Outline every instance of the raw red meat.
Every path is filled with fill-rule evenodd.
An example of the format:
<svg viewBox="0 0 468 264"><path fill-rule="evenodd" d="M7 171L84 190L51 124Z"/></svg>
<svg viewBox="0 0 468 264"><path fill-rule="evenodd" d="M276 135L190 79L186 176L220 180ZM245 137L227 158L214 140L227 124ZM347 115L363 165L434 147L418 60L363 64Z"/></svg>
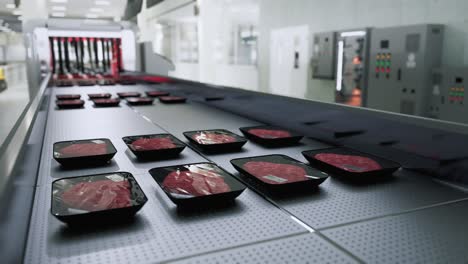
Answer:
<svg viewBox="0 0 468 264"><path fill-rule="evenodd" d="M248 132L259 137L263 138L267 138L271 139L280 138L290 137L291 135L291 133L287 131L282 130L278 130L260 129L249 129Z"/></svg>
<svg viewBox="0 0 468 264"><path fill-rule="evenodd" d="M93 99L96 98L107 98L111 97L111 94L107 93L98 93L96 94L88 94L89 98Z"/></svg>
<svg viewBox="0 0 468 264"><path fill-rule="evenodd" d="M199 132L192 136L193 139L200 144L216 144L229 143L236 142L236 138L232 136L226 134L211 132Z"/></svg>
<svg viewBox="0 0 468 264"><path fill-rule="evenodd" d="M116 103L121 101L118 99L96 99L92 101L95 103L100 104L111 104Z"/></svg>
<svg viewBox="0 0 468 264"><path fill-rule="evenodd" d="M229 186L220 175L214 172L203 169L194 170L188 171L187 170L181 171L180 170L174 171L167 175L162 184L165 189L172 193L186 195L201 196L214 194L227 192L231 191Z"/></svg>
<svg viewBox="0 0 468 264"><path fill-rule="evenodd" d="M156 97L169 95L169 93L168 92L154 91L149 91L151 92L147 92L147 95L152 97Z"/></svg>
<svg viewBox="0 0 468 264"><path fill-rule="evenodd" d="M78 94L64 94L60 95L56 95L56 98L60 100L64 100L79 99L81 96Z"/></svg>
<svg viewBox="0 0 468 264"><path fill-rule="evenodd" d="M131 198L130 185L127 180L117 182L110 180L101 180L93 182L81 182L74 185L62 193L62 200L68 207L89 211L97 211L110 209L127 207L131 206Z"/></svg>
<svg viewBox="0 0 468 264"><path fill-rule="evenodd" d="M138 139L132 143L131 144L134 150L141 151L149 150L168 149L177 147L170 138L142 138Z"/></svg>
<svg viewBox="0 0 468 264"><path fill-rule="evenodd" d="M107 154L107 147L105 143L77 143L65 147L61 149L60 150L59 152L61 155L73 157L80 156L87 156L102 155Z"/></svg>
<svg viewBox="0 0 468 264"><path fill-rule="evenodd" d="M314 158L323 162L350 172L366 172L370 171L379 170L382 168L380 164L370 158L354 155L345 155L330 153L321 153L314 155Z"/></svg>
<svg viewBox="0 0 468 264"><path fill-rule="evenodd" d="M119 97L138 97L142 95L138 92L123 92L121 93L117 93Z"/></svg>
<svg viewBox="0 0 468 264"><path fill-rule="evenodd" d="M160 99L160 100L164 101L168 101L181 100L185 99L184 97L174 96L163 96L159 97Z"/></svg>
<svg viewBox="0 0 468 264"><path fill-rule="evenodd" d="M272 184L282 184L295 182L307 180L307 174L306 170L298 166L287 164L280 164L268 162L258 161L251 161L244 164L243 167L246 171L265 183Z"/></svg>

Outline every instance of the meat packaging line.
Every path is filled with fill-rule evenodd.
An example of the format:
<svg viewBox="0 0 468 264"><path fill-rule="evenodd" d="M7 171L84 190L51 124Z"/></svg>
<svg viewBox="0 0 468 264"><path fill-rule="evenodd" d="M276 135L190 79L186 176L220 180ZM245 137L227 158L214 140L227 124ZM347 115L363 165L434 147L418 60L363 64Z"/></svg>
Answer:
<svg viewBox="0 0 468 264"><path fill-rule="evenodd" d="M45 89L42 107L31 135L41 135L40 121L45 124L36 181L32 184L22 183L21 189L32 201L32 212L22 219L29 225L24 245L24 263L135 263L169 262L174 263L363 263L404 263L437 262L463 263L468 261L468 254L465 249L468 237L464 225L468 210L468 195L462 185L445 176L440 165L464 156L463 150L444 148L446 137L433 143L438 157L424 147L424 135L441 132L434 129L413 126L410 133L392 133L405 125L381 117L379 113L352 112L351 108L331 107L316 102L164 78L157 82L142 82L135 78L137 84L129 85L52 87ZM102 201L84 202L77 197L81 191L110 187L118 197L109 205ZM162 156L146 152L147 148L158 150L171 149ZM107 212L110 216L92 214L93 210ZM378 133L383 127L388 128L387 133ZM454 139L463 135L449 133ZM118 221L133 215L129 221ZM130 185L131 192L123 191Z"/></svg>

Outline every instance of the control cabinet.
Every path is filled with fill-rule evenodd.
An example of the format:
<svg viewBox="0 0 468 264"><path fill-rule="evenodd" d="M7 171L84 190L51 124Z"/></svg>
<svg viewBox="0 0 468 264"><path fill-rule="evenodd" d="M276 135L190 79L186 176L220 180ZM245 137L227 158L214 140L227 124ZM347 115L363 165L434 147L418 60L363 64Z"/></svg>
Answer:
<svg viewBox="0 0 468 264"><path fill-rule="evenodd" d="M369 41L370 29L361 29L363 30L342 31L338 33L337 40L336 95L336 102L357 106L365 106L367 89L367 69L369 49Z"/></svg>
<svg viewBox="0 0 468 264"><path fill-rule="evenodd" d="M429 103L431 91L431 82L432 70L436 67L440 66L444 27L441 25L435 25L425 24L423 25L417 25L387 28L378 28L372 29L370 45L370 55L367 97L367 106L371 108L400 113L414 115L427 116L426 110Z"/></svg>
<svg viewBox="0 0 468 264"><path fill-rule="evenodd" d="M430 117L448 121L468 123L468 108L466 107L467 103L465 100L465 89L468 88L468 67L445 67L445 66L434 70L431 79L432 81L430 97L430 102L427 109L428 116Z"/></svg>
<svg viewBox="0 0 468 264"><path fill-rule="evenodd" d="M322 33L315 33L313 40L313 51L311 63L312 69L312 77L315 79L335 79L336 57L336 32L324 32Z"/></svg>

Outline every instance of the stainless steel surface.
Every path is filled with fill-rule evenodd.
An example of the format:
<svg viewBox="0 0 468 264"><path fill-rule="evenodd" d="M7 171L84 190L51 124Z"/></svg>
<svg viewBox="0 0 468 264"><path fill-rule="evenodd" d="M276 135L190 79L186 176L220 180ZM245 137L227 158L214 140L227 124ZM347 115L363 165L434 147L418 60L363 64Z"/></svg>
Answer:
<svg viewBox="0 0 468 264"><path fill-rule="evenodd" d="M463 230L466 207L460 200L468 199L467 193L432 180L429 176L403 170L399 171L392 181L365 185L354 185L331 178L321 185L317 191L306 194L292 194L287 197L277 197L249 189L239 196L235 205L218 210L200 210L193 212L179 210L167 197L147 172L148 168L198 161L211 160L230 172L236 173L228 161L234 158L279 153L304 161L301 150L327 147L325 143L305 138L300 145L284 148L265 148L249 141L240 153L208 155L187 147L179 159L141 163L135 160L122 141L121 136L168 132L187 142L182 133L189 130L225 128L239 134L238 128L259 123L229 112L195 102L204 91L186 90L183 85L141 85L131 86L54 88L53 93L73 93L108 92L160 90L169 90L173 93L190 96L186 104L165 105L158 102L151 106L128 107L123 101L120 108L94 108L89 101L82 110L57 110L52 103L49 109L46 132L25 259L25 263L144 263L167 262L198 263L244 263L327 262L340 263L373 262L439 262L462 263L468 261L468 257L461 247L468 242L468 236L455 230ZM112 171L128 171L134 174L149 199L132 224L96 230L81 230L73 231L50 215L50 182L56 178ZM109 137L119 151L109 166L94 169L64 170L52 159L51 147L56 140ZM441 240L444 245L433 242ZM398 224L406 220L403 226Z"/></svg>
<svg viewBox="0 0 468 264"><path fill-rule="evenodd" d="M325 235L354 254L367 263L464 263L468 261L466 221L468 209L468 201L432 207L407 214L398 215L380 219L353 224L324 231Z"/></svg>
<svg viewBox="0 0 468 264"><path fill-rule="evenodd" d="M78 263L82 262L97 263L112 261L113 263L156 262L196 255L215 250L221 250L309 232L289 216L250 190L244 191L234 205L218 211L203 210L191 213L178 210L168 199L146 171L148 168L206 160L188 148L183 153L180 159L144 164L136 163L121 140L123 136L162 132L161 128L144 119L124 104L119 108L94 108L87 102L84 109L70 110L56 110L53 103L50 107L38 183L25 260L26 263ZM49 213L51 180L61 177L106 172L118 170L132 172L150 200L138 214L135 222L127 226L119 226L103 230L92 230L73 232ZM119 151L110 166L100 168L64 171L52 159L51 148L54 141L70 139L95 138L104 137L110 138ZM53 94L75 92L82 89L82 94L95 89L82 88L55 88ZM107 88L114 93L118 90L133 90L139 88L134 86Z"/></svg>

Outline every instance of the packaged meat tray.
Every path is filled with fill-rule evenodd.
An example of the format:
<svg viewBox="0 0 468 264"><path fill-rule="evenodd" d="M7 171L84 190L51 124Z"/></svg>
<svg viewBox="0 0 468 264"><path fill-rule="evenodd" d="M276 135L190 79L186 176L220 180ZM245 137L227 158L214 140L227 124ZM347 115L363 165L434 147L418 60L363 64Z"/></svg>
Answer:
<svg viewBox="0 0 468 264"><path fill-rule="evenodd" d="M95 80L86 79L82 79L80 80L76 80L77 85L80 86L93 86L97 83L96 82Z"/></svg>
<svg viewBox="0 0 468 264"><path fill-rule="evenodd" d="M179 206L187 206L206 205L223 204L232 201L243 192L246 187L240 182L227 172L213 163L197 163L193 164L189 164L165 167L154 168L149 171L153 178L167 195L169 199Z"/></svg>
<svg viewBox="0 0 468 264"><path fill-rule="evenodd" d="M204 130L183 132L184 135L189 141L202 150L208 152L216 152L235 151L240 150L247 141L245 138L231 132L227 130L221 129L216 129L212 130Z"/></svg>
<svg viewBox="0 0 468 264"><path fill-rule="evenodd" d="M55 80L54 83L55 86L58 87L70 87L74 85L73 81L69 80Z"/></svg>
<svg viewBox="0 0 468 264"><path fill-rule="evenodd" d="M170 134L155 134L151 135L147 135L129 136L122 138L127 146L133 153L137 158L142 159L167 159L176 157L182 152L185 147L185 144Z"/></svg>
<svg viewBox="0 0 468 264"><path fill-rule="evenodd" d="M120 92L116 94L121 98L136 97L140 97L141 95L141 93L137 92Z"/></svg>
<svg viewBox="0 0 468 264"><path fill-rule="evenodd" d="M57 107L60 109L72 109L81 108L83 107L85 103L84 100L60 100L56 102Z"/></svg>
<svg viewBox="0 0 468 264"><path fill-rule="evenodd" d="M146 94L147 96L152 97L168 96L169 94L169 92L157 91L147 91Z"/></svg>
<svg viewBox="0 0 468 264"><path fill-rule="evenodd" d="M173 103L182 103L186 102L186 98L185 97L177 96L160 96L159 98L160 102L168 104Z"/></svg>
<svg viewBox="0 0 468 264"><path fill-rule="evenodd" d="M146 97L140 97L136 98L127 98L126 100L129 105L152 105L154 100L154 99Z"/></svg>
<svg viewBox="0 0 468 264"><path fill-rule="evenodd" d="M123 79L119 79L117 82L118 84L123 85L135 85L137 84L136 81Z"/></svg>
<svg viewBox="0 0 468 264"><path fill-rule="evenodd" d="M234 159L230 161L234 168L247 177L247 179L253 183L269 189L273 191L295 188L308 188L317 186L328 178L327 174L301 162L284 155L274 154L276 155L270 155L244 158Z"/></svg>
<svg viewBox="0 0 468 264"><path fill-rule="evenodd" d="M116 98L111 98L107 99L94 99L92 100L95 106L100 107L112 107L119 106L120 102L120 99Z"/></svg>
<svg viewBox="0 0 468 264"><path fill-rule="evenodd" d="M330 148L305 151L301 152L307 160L313 165L334 175L341 176L353 176L349 179L355 179L372 177L390 175L398 169L400 168L400 164L396 162L389 160L370 154L357 151L349 148L339 147Z"/></svg>
<svg viewBox="0 0 468 264"><path fill-rule="evenodd" d="M80 94L58 94L57 96L56 94L56 99L59 100L74 100L82 98Z"/></svg>
<svg viewBox="0 0 468 264"><path fill-rule="evenodd" d="M88 94L88 96L90 100L97 99L107 99L111 98L111 94L109 93L94 93L92 94Z"/></svg>
<svg viewBox="0 0 468 264"><path fill-rule="evenodd" d="M103 223L111 225L117 221L123 221L131 219L143 206L147 202L147 198L135 179L132 174L125 172L116 172L111 173L65 178L56 180L52 183L51 214L61 221L71 225L80 225L81 227L85 224L90 225Z"/></svg>
<svg viewBox="0 0 468 264"><path fill-rule="evenodd" d="M269 146L273 146L292 145L298 143L304 137L288 130L272 126L256 126L252 127L244 127L239 129L247 138L260 144Z"/></svg>
<svg viewBox="0 0 468 264"><path fill-rule="evenodd" d="M117 151L111 141L108 139L100 138L102 139L94 139L80 140L56 142L53 146L53 158L63 166L80 166L99 165L107 163L113 158Z"/></svg>
<svg viewBox="0 0 468 264"><path fill-rule="evenodd" d="M98 85L103 86L111 85L115 85L116 82L114 80L110 79L99 79L97 82Z"/></svg>

